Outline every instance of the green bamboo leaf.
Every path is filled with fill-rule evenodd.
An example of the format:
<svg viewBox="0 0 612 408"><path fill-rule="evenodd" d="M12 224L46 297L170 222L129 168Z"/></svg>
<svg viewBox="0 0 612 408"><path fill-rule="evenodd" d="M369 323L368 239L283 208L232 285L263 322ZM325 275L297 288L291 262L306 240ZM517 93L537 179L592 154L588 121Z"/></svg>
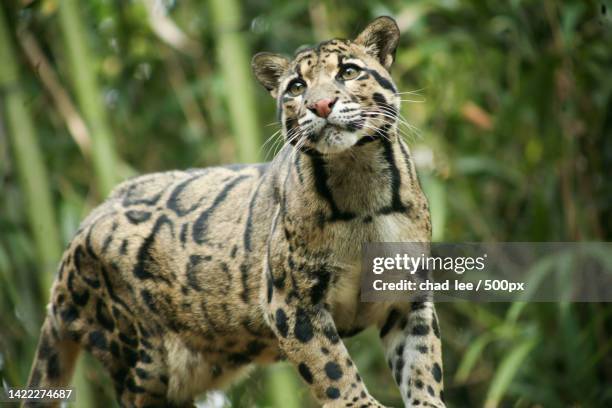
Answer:
<svg viewBox="0 0 612 408"><path fill-rule="evenodd" d="M513 325L516 324L517 321L520 315L525 308L529 303L528 302L520 301L516 301L518 302L513 302L511 306L506 314L506 323Z"/></svg>
<svg viewBox="0 0 612 408"><path fill-rule="evenodd" d="M443 240L447 215L446 194L446 190L442 182L436 178L430 175L421 178L422 187L430 205L430 209L432 226L432 240L435 242L439 242Z"/></svg>
<svg viewBox="0 0 612 408"><path fill-rule="evenodd" d="M3 91L3 104L6 110L8 126L8 133L15 159L22 194L26 205L25 212L28 218L29 228L33 237L37 252L38 264L42 277L41 298L46 299L47 291L50 286L56 264L59 259L61 248L59 244L59 236L45 164L36 136L35 127L26 100L26 96L22 90L16 58L3 11L0 7L0 67L0 87Z"/></svg>
<svg viewBox="0 0 612 408"><path fill-rule="evenodd" d="M87 45L87 32L82 18L78 10L79 2L75 0L64 0L60 2L59 13L60 25L63 33L65 49L68 59L74 88L77 95L80 108L83 112L92 136L92 158L97 180L97 187L101 196L106 196L117 182L117 161L113 141L112 133L109 126L101 93L98 87L92 56Z"/></svg>
<svg viewBox="0 0 612 408"><path fill-rule="evenodd" d="M511 384L514 378L528 354L537 343L537 339L530 339L520 343L512 349L502 361L491 382L485 402L484 408L493 408L497 407Z"/></svg>
<svg viewBox="0 0 612 408"><path fill-rule="evenodd" d="M495 337L489 334L485 334L473 341L465 353L463 358L459 364L456 372L455 379L456 383L463 383L468 379L475 365L481 356L485 348Z"/></svg>
<svg viewBox="0 0 612 408"><path fill-rule="evenodd" d="M538 261L529 269L525 275L526 289L519 297L519 301L529 301L534 295L539 287L544 281L547 276L552 273L559 259L553 256L549 256Z"/></svg>
<svg viewBox="0 0 612 408"><path fill-rule="evenodd" d="M259 160L260 127L256 113L257 109L254 90L253 78L249 71L250 59L244 36L240 31L241 13L241 7L239 2L235 0L210 0L210 5L212 21L217 41L216 47L218 61L223 77L225 95L228 105L232 128L238 149L238 159L242 162L255 162Z"/></svg>

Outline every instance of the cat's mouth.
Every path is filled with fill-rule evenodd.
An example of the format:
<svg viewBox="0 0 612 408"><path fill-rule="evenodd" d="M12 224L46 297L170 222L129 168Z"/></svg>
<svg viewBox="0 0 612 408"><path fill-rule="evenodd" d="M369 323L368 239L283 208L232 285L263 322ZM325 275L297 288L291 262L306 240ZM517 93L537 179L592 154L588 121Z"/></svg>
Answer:
<svg viewBox="0 0 612 408"><path fill-rule="evenodd" d="M358 139L357 132L347 129L347 127L337 125L329 124L324 126L319 135L315 144L316 150L324 154L333 154L342 152L354 146Z"/></svg>
<svg viewBox="0 0 612 408"><path fill-rule="evenodd" d="M319 133L318 137L320 138L335 132L355 132L361 129L363 126L358 120L353 122L345 123L342 124L332 123L329 122L324 125Z"/></svg>

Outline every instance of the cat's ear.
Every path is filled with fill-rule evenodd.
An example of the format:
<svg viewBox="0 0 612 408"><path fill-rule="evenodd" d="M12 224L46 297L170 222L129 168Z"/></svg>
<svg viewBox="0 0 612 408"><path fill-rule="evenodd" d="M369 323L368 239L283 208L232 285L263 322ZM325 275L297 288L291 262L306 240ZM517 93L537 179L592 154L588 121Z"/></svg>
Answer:
<svg viewBox="0 0 612 408"><path fill-rule="evenodd" d="M251 64L252 71L259 82L270 92L273 97L277 97L280 79L289 67L290 60L282 55L264 52L256 54L252 59Z"/></svg>
<svg viewBox="0 0 612 408"><path fill-rule="evenodd" d="M382 16L375 19L360 33L354 41L357 44L363 46L368 54L375 58L388 70L391 66L395 57L395 53L400 37L400 31L394 19L386 16Z"/></svg>

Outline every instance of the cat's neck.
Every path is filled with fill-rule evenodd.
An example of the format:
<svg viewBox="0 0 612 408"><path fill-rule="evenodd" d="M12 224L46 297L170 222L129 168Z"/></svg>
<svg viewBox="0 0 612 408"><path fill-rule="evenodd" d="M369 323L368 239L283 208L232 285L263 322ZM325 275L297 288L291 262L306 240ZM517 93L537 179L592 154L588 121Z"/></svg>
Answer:
<svg viewBox="0 0 612 408"><path fill-rule="evenodd" d="M414 169L407 146L396 133L391 132L383 137L375 138L341 153L333 155L324 155L311 151L297 151L293 148L285 153L288 172L285 193L295 198L310 201L313 208L327 207L328 217L333 220L349 220L354 218L396 213L406 213L412 204L410 197L416 183Z"/></svg>

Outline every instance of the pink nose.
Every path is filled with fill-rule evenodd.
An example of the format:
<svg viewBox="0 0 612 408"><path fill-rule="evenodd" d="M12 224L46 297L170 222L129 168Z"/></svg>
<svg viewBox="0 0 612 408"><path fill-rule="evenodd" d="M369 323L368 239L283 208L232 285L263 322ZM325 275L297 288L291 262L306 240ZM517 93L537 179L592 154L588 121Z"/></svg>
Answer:
<svg viewBox="0 0 612 408"><path fill-rule="evenodd" d="M337 99L324 98L326 99L321 99L317 101L313 104L308 107L311 111L320 117L327 118L331 112L335 103L336 103Z"/></svg>

